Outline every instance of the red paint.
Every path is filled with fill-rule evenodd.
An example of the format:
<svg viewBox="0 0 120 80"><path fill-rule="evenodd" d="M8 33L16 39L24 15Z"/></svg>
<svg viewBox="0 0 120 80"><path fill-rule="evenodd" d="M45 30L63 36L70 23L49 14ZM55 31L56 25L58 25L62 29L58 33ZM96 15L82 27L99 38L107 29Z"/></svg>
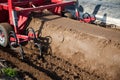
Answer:
<svg viewBox="0 0 120 80"><path fill-rule="evenodd" d="M67 5L75 4L74 3L73 1L69 2L65 2L64 0L64 2L61 0L54 0L48 1L44 0L46 1L42 0L25 0L21 1L17 0L0 0L0 22L7 22L11 24L14 28L14 30L16 34L17 38L19 42L22 42L30 40L30 37L33 37L33 35L29 35L29 36L21 34L23 33L23 30L24 32L26 28L25 26L27 18L28 20L28 16L32 10L33 11L41 10L41 11L45 9L51 10L52 13L53 11L53 13L61 15L61 11L65 9L63 8ZM13 16L13 11L16 11L17 12L16 14L17 18L15 20L15 16ZM19 24L14 25L14 22L16 22ZM10 40L13 41L15 40L11 38ZM32 6L33 4L35 7L34 9ZM18 12L19 11L19 14Z"/></svg>

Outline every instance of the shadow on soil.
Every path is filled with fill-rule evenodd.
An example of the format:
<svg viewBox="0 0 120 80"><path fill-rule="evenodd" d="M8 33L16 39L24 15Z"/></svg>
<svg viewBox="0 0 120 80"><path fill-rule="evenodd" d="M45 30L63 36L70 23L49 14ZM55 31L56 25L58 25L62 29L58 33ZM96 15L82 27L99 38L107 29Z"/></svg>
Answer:
<svg viewBox="0 0 120 80"><path fill-rule="evenodd" d="M29 65L30 66L31 66L36 69L39 70L39 71L44 73L52 79L55 80L61 80L61 78L54 72L52 72L41 67L34 64L32 63L34 62L30 61L29 57L25 57L25 59L23 60L19 59L20 61L25 63ZM16 58L18 58L18 54L17 56L18 53L10 49L5 50L5 47L4 49L2 48L3 51L9 53L11 53L12 56ZM37 80L37 78L36 78L32 75L33 74L25 71L22 71L24 72L22 73L27 75L34 80ZM24 75L19 75L22 76ZM13 63L12 65L14 65ZM11 61L11 63L12 63L12 62Z"/></svg>
<svg viewBox="0 0 120 80"><path fill-rule="evenodd" d="M38 34L40 40L40 44L42 45L41 49L42 51L42 55L37 58L38 59L42 60L44 62L45 61L44 56L44 55L48 55L48 54L52 53L52 51L49 45L52 41L52 38L50 36L42 37L40 35L44 24L44 20L42 23L42 25L40 25L40 29L38 31L39 36ZM47 70L42 67L35 65L37 64L32 64L34 63L30 60L32 60L30 57L26 56L26 52L25 55L25 56L24 60L19 59L21 58L18 59L22 62L24 62L30 66L31 66L36 69L39 70L39 71L44 73L52 79L55 80L61 80L61 76L60 78L55 72ZM8 48L10 49L5 50L7 49L0 47L3 51L9 53L13 53L11 55L16 58L20 56L18 52L14 51L15 50ZM23 71L25 75L26 74L27 75L34 80L36 80L38 79L34 77L31 73ZM27 21L29 22L25 25L28 26L31 20L31 18ZM59 18L58 16L56 19ZM32 16L34 14L33 12ZM35 15L34 17L36 17ZM26 43L25 44L26 46Z"/></svg>

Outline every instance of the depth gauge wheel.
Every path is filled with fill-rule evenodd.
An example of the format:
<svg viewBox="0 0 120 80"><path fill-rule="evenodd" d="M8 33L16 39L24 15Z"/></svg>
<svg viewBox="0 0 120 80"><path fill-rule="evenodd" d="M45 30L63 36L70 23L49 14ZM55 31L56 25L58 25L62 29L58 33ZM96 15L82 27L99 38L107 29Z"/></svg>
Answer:
<svg viewBox="0 0 120 80"><path fill-rule="evenodd" d="M3 47L7 47L8 46L9 38L9 32L12 31L12 28L10 24L6 23L0 23L0 45Z"/></svg>

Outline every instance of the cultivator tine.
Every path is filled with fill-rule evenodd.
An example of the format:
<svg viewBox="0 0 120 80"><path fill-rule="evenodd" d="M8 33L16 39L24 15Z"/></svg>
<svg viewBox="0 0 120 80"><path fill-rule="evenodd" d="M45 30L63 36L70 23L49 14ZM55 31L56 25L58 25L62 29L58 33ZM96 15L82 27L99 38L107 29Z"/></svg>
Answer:
<svg viewBox="0 0 120 80"><path fill-rule="evenodd" d="M41 46L40 41L37 37L35 31L32 27L28 27L30 28L27 28L27 34L31 39L32 41L33 39L34 45L35 46L39 49L39 53L41 57L42 55L41 50ZM32 36L28 34L34 34Z"/></svg>
<svg viewBox="0 0 120 80"><path fill-rule="evenodd" d="M35 43L35 47L36 45L39 50L40 57L41 55L42 57L41 47L42 46L38 43Z"/></svg>
<svg viewBox="0 0 120 80"><path fill-rule="evenodd" d="M20 47L19 53L20 53L22 61L24 58L24 51L21 45L19 44L18 46Z"/></svg>

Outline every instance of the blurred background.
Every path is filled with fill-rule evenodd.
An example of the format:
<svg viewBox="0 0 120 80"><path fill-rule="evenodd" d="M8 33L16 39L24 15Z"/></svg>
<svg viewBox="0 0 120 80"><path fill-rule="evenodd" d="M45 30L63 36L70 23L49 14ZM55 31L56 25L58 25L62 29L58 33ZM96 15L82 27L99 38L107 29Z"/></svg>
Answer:
<svg viewBox="0 0 120 80"><path fill-rule="evenodd" d="M81 14L86 12L92 15L94 15L98 18L96 19L99 20L105 23L112 24L116 24L114 25L120 26L120 0L78 0L78 8ZM68 11L69 10L74 14L75 14L74 10L76 5L71 6L73 7L67 7Z"/></svg>

